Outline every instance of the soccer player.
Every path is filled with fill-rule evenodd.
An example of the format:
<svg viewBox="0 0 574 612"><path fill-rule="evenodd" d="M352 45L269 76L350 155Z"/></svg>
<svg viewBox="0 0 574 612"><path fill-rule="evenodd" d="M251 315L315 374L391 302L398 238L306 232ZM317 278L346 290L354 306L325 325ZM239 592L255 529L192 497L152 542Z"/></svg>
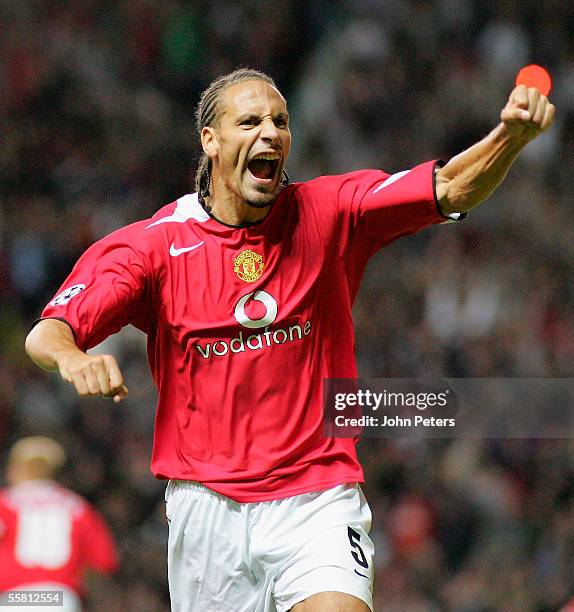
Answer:
<svg viewBox="0 0 574 612"><path fill-rule="evenodd" d="M80 610L85 570L94 570L103 574L112 574L117 568L117 554L111 534L100 516L84 499L55 482L52 478L65 462L65 453L61 445L50 438L36 436L20 439L10 450L6 474L9 487L0 492L0 591L63 591L63 598L58 602L64 612L76 612ZM14 606L15 610L38 608Z"/></svg>
<svg viewBox="0 0 574 612"><path fill-rule="evenodd" d="M107 396L119 401L129 393L113 355L88 356L85 351L130 322L148 334L148 358L159 393L152 463L154 475L169 480L166 492L169 533L168 570L173 610L360 612L372 609L373 547L368 535L371 515L358 484L364 479L352 439L324 437L322 422L322 381L326 378L356 378L351 310L368 258L392 240L461 215L490 195L527 142L551 126L555 108L536 89L514 88L501 114L501 122L481 141L443 166L431 161L391 176L379 170L366 170L289 185L284 170L291 143L287 103L268 75L242 68L213 82L201 97L196 117L203 150L196 178L196 191L160 209L154 216L114 232L91 247L78 262L27 338L27 352L40 367L57 371L83 396Z"/></svg>

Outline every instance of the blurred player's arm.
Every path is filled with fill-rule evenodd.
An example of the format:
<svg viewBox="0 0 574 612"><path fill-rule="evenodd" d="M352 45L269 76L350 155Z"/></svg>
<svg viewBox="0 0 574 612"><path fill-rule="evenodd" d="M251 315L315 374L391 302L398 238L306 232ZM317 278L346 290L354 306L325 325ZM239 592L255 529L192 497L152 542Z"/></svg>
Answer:
<svg viewBox="0 0 574 612"><path fill-rule="evenodd" d="M119 559L115 541L111 531L104 521L103 517L92 507L87 505L76 526L76 533L78 537L78 545L84 564L84 585L88 602L98 608L102 595L110 592L114 588L113 577L119 569Z"/></svg>
<svg viewBox="0 0 574 612"><path fill-rule="evenodd" d="M514 161L528 142L547 130L553 124L555 108L537 89L519 85L511 92L507 104L501 112L501 122L484 138L479 142L450 160L448 164L438 170L436 177L437 197L442 213L446 215L469 210L487 198L503 180Z"/></svg>
<svg viewBox="0 0 574 612"><path fill-rule="evenodd" d="M80 396L99 396L112 397L116 403L127 396L128 390L124 384L124 380L115 358L111 355L88 355L77 346L70 326L61 320L53 319L45 319L36 324L26 339L26 352L35 364L46 370L58 370L62 378L73 385Z"/></svg>

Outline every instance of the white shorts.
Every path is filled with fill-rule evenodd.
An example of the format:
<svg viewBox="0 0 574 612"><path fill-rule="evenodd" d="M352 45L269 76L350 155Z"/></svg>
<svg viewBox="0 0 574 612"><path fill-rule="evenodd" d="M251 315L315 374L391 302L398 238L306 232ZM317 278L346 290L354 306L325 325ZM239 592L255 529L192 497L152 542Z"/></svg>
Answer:
<svg viewBox="0 0 574 612"><path fill-rule="evenodd" d="M362 600L372 609L373 545L368 535L371 523L371 512L358 484L344 484L322 492L309 493L274 501L246 503L238 503L197 483L188 481L170 481L166 490L166 513L169 521L168 572L172 610L178 612L287 612L297 603L317 593L331 591L348 593Z"/></svg>

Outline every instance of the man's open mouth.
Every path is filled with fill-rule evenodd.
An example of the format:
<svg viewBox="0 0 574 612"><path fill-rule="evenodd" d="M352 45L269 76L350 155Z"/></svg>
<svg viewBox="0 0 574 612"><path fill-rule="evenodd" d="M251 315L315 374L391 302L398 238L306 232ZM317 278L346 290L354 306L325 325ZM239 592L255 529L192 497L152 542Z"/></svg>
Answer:
<svg viewBox="0 0 574 612"><path fill-rule="evenodd" d="M271 154L267 155L263 154L258 156L250 161L248 164L248 168L253 177L260 180L270 180L274 178L277 172L279 165L279 156Z"/></svg>

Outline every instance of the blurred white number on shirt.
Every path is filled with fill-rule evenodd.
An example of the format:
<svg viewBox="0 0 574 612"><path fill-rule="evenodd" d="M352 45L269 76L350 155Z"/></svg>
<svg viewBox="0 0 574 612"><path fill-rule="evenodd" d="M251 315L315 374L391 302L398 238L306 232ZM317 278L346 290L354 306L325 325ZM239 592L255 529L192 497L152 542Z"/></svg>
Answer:
<svg viewBox="0 0 574 612"><path fill-rule="evenodd" d="M48 508L44 507L40 509L36 508L23 509L19 517L19 521L16 545L16 557L24 567L40 567L46 569L57 569L62 567L69 561L71 552L71 541L72 519L69 512L64 509L53 507Z"/></svg>

